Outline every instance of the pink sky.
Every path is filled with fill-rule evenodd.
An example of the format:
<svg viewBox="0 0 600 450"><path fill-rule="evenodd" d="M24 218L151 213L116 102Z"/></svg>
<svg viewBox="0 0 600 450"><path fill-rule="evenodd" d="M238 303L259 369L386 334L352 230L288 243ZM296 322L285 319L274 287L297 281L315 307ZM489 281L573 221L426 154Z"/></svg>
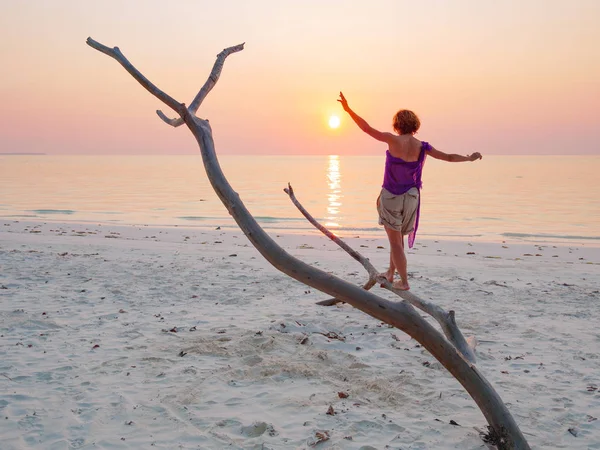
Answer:
<svg viewBox="0 0 600 450"><path fill-rule="evenodd" d="M194 139L185 127L174 129L161 122L153 111L166 108L135 82L115 61L85 45L88 35L108 46L119 46L128 59L152 81L179 101L189 103L206 79L217 53L223 48L246 41L246 50L228 57L221 79L197 114L211 120L218 154L375 154L386 149L362 133L346 117L335 99L342 89L353 108L376 128L390 130L391 117L400 107L417 111L423 124L418 137L447 152L495 154L600 154L600 1L508 0L499 2L465 1L372 1L312 0L297 2L273 0L213 2L185 0L170 3L156 0L83 2L78 0L34 2L0 0L0 55L2 59L0 126L0 152L42 152L52 154L190 154L198 152ZM331 113L342 118L341 128L332 131L326 124Z"/></svg>

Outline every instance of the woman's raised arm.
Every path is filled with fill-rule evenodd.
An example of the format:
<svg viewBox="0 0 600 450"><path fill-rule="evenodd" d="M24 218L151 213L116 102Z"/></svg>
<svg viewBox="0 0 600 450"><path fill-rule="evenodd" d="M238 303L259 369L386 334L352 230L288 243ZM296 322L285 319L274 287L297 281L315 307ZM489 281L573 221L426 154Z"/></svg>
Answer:
<svg viewBox="0 0 600 450"><path fill-rule="evenodd" d="M362 118L355 113L349 106L347 101L342 92L340 92L340 97L338 100L341 104L343 108L350 116L360 129L375 139L384 142L388 143L396 137L392 133L386 132L382 132L373 128Z"/></svg>

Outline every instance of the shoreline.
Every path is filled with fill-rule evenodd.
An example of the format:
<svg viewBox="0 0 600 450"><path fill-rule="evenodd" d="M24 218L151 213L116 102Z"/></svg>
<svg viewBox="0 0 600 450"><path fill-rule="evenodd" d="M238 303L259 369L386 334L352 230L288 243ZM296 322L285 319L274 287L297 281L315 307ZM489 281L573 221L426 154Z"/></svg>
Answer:
<svg viewBox="0 0 600 450"><path fill-rule="evenodd" d="M394 448L485 449L478 431L485 431L485 419L458 382L410 337L345 304L327 308L314 304L327 296L280 273L262 258L241 232L227 230L5 221L0 221L0 339L3 356L0 360L0 431L5 449L35 448L251 448ZM600 447L600 359L598 352L600 253L597 248L514 243L453 242L419 239L408 256L412 292L453 311L464 334L478 338L477 365L507 405L533 448L586 449ZM269 233L286 251L307 263L359 285L367 279L363 267L316 230L313 235ZM386 269L389 253L386 237L344 238L379 269ZM372 292L387 298L399 299L376 286ZM319 433L329 439L317 444Z"/></svg>
<svg viewBox="0 0 600 450"><path fill-rule="evenodd" d="M600 248L600 238L581 236L563 236L546 234L514 233L508 233L489 235L474 234L468 235L425 234L421 232L417 237L416 246L419 242L428 243L437 241L448 242L474 242L486 244L501 244L547 246ZM70 221L45 219L0 217L0 224L7 223L23 224L30 227L44 224L66 227L111 227L125 230L134 228L143 229L185 230L205 232L217 229L232 233L238 232L243 234L237 224L230 218L224 218L221 224L217 221L213 224L196 225L188 224L156 224L126 223L103 221L91 221L76 220ZM330 228L330 230L342 239L358 238L371 239L381 239L387 243L383 227L379 226L372 229L340 229ZM290 228L270 226L258 220L259 225L268 235L324 236L320 231L313 227L308 228Z"/></svg>

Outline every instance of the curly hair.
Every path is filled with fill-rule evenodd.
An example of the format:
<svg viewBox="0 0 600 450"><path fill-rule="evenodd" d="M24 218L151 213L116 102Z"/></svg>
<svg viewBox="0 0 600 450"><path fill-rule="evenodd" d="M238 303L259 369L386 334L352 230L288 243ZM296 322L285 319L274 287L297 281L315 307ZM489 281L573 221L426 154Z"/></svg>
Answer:
<svg viewBox="0 0 600 450"><path fill-rule="evenodd" d="M417 115L412 111L403 109L398 111L395 115L393 119L393 127L396 132L400 134L415 134L420 127L420 121Z"/></svg>

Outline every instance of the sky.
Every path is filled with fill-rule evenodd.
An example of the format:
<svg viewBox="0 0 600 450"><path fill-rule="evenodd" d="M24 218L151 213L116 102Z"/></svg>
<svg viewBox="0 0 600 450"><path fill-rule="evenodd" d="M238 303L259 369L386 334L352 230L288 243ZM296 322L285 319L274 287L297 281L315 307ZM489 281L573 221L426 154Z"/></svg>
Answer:
<svg viewBox="0 0 600 450"><path fill-rule="evenodd" d="M378 130L391 131L391 120L397 109L412 109L423 122L417 137L446 152L466 154L478 151L485 155L540 154L600 154L600 1L596 0L411 0L336 0L176 1L153 0L103 1L65 0L40 1L0 0L0 152L40 152L50 154L198 154L197 144L187 127L173 128L163 123L154 111L168 108L142 88L116 61L86 45L88 35L107 46L117 46L144 75L179 102L189 103L208 77L216 56L223 48L246 42L244 51L228 56L220 79L197 113L211 122L218 154L302 154L375 155L385 151L385 145L372 139L358 129L337 103L338 93L343 90L352 108ZM336 130L328 127L330 115L339 115L342 124Z"/></svg>

